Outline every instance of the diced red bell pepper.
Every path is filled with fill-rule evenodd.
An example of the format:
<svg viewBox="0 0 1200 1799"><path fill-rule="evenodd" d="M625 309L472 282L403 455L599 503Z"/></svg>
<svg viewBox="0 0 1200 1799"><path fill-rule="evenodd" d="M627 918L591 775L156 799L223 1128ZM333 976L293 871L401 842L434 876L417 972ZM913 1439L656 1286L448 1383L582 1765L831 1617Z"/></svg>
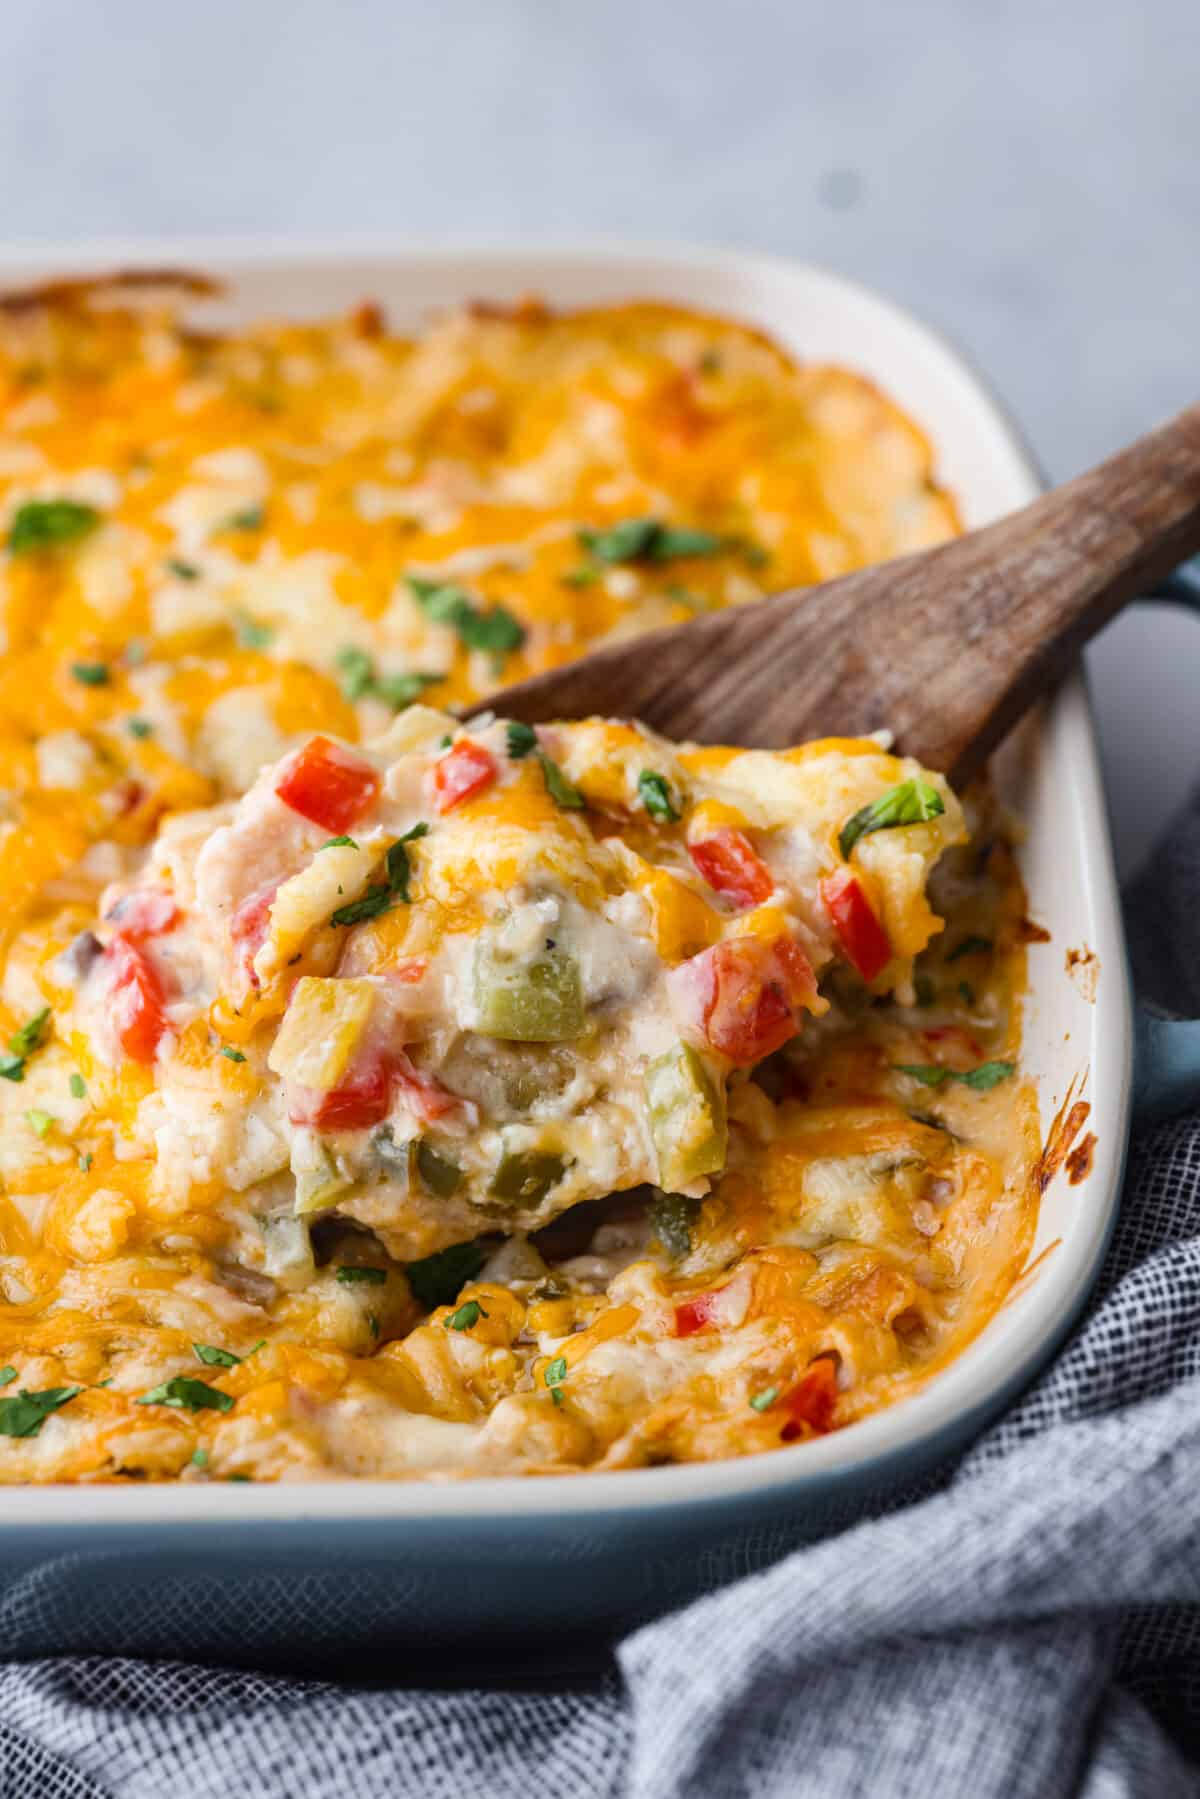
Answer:
<svg viewBox="0 0 1200 1799"><path fill-rule="evenodd" d="M287 763L274 791L292 810L331 833L344 834L374 803L380 784L375 768L354 753L324 736L315 736Z"/></svg>
<svg viewBox="0 0 1200 1799"><path fill-rule="evenodd" d="M131 943L141 943L152 937L164 934L172 928L179 918L179 910L172 896L160 889L134 889L122 896L106 915L106 921L117 927L121 936Z"/></svg>
<svg viewBox="0 0 1200 1799"><path fill-rule="evenodd" d="M423 980L428 969L427 958L415 957L400 962L385 971L387 978L403 985L417 985Z"/></svg>
<svg viewBox="0 0 1200 1799"><path fill-rule="evenodd" d="M288 1087L289 1117L292 1123L327 1131L365 1129L381 1122L391 1107L391 1069L382 1057L373 1056L363 1062L341 1086L327 1092L309 1088Z"/></svg>
<svg viewBox="0 0 1200 1799"><path fill-rule="evenodd" d="M716 1304L719 1290L709 1290L695 1295L675 1305L675 1335L680 1338L690 1336L710 1327L716 1320Z"/></svg>
<svg viewBox="0 0 1200 1799"><path fill-rule="evenodd" d="M434 766L432 780L436 808L439 814L443 814L486 789L497 778L498 764L488 750L465 738L455 744Z"/></svg>
<svg viewBox="0 0 1200 1799"><path fill-rule="evenodd" d="M454 1109L461 1103L459 1099L436 1082L420 1074L405 1053L393 1052L392 1071L396 1084L423 1122L432 1123Z"/></svg>
<svg viewBox="0 0 1200 1799"><path fill-rule="evenodd" d="M848 868L842 867L820 882L821 898L845 958L865 982L870 982L880 974L892 957L892 949L886 933L858 877Z"/></svg>
<svg viewBox="0 0 1200 1799"><path fill-rule="evenodd" d="M719 827L703 837L689 842L688 850L696 869L709 886L741 911L765 902L774 890L775 882L769 870L744 833L733 827Z"/></svg>
<svg viewBox="0 0 1200 1799"><path fill-rule="evenodd" d="M823 1356L812 1362L799 1382L778 1404L780 1411L788 1415L780 1433L782 1441L790 1442L809 1434L818 1435L827 1433L831 1429L838 1393L836 1363L828 1356Z"/></svg>
<svg viewBox="0 0 1200 1799"><path fill-rule="evenodd" d="M164 1005L165 993L163 984L154 966L138 947L119 932L112 940L106 952L110 973L109 1015L113 1029L123 1051L131 1059L147 1065L154 1062L159 1044L168 1029Z"/></svg>
<svg viewBox="0 0 1200 1799"><path fill-rule="evenodd" d="M672 992L685 1023L703 1035L712 1048L738 1066L750 1066L764 1059L796 1035L801 1025L796 1011L816 998L816 984L808 958L793 937L782 936L770 941L748 936L723 941L678 966L670 977Z"/></svg>
<svg viewBox="0 0 1200 1799"><path fill-rule="evenodd" d="M233 915L230 925L230 936L238 956L239 965L248 984L258 988L259 982L254 970L254 960L268 933L271 909L278 889L277 883L260 890L241 903Z"/></svg>

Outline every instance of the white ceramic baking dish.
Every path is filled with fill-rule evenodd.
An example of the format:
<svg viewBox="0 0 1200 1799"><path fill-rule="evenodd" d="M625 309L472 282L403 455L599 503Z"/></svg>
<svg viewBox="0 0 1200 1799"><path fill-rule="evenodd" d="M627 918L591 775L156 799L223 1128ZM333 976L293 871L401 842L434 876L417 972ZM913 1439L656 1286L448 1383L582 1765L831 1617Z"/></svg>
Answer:
<svg viewBox="0 0 1200 1799"><path fill-rule="evenodd" d="M630 1473L468 1483L0 1489L0 1655L94 1649L276 1661L316 1663L411 1634L425 1641L614 1628L693 1590L725 1569L743 1568L904 1486L958 1449L1028 1381L1076 1317L1097 1271L1118 1204L1131 1090L1131 1011L1109 841L1086 691L1073 678L1025 737L1004 778L1029 828L1023 859L1032 915L1050 934L1030 948L1024 1067L1036 1080L1044 1129L1071 1090L1088 1101L1097 1142L1089 1178L1074 1186L1061 1171L1045 1192L1031 1271L979 1339L921 1395L820 1441L748 1460ZM0 257L0 286L128 265L201 267L228 283L221 317L323 313L374 296L398 325L416 324L432 309L477 296L507 301L532 291L562 305L653 295L737 316L764 328L801 358L836 360L875 378L933 438L940 474L974 527L1027 502L1040 487L1035 467L992 397L945 342L888 302L819 269L737 254L619 249L423 252L377 247L306 250L181 243L163 247L106 246ZM1095 990L1067 972L1068 950L1085 946L1094 956Z"/></svg>

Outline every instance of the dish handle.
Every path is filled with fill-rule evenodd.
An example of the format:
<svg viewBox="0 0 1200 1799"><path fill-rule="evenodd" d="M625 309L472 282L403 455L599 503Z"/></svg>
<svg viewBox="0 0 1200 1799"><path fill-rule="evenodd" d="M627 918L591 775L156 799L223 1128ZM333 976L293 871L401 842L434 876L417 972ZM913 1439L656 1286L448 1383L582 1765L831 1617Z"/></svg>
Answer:
<svg viewBox="0 0 1200 1799"><path fill-rule="evenodd" d="M1134 1109L1143 1120L1166 1117L1200 1104L1200 1020L1164 1016L1140 1004L1135 1010ZM1200 614L1200 556L1183 564L1149 597L1178 604Z"/></svg>

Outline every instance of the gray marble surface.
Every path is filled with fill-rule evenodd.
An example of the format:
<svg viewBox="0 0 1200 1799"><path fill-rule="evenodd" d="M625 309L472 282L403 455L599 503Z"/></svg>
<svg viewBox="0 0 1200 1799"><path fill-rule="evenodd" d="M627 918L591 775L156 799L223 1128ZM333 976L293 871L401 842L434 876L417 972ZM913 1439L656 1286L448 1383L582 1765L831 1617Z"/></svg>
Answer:
<svg viewBox="0 0 1200 1799"><path fill-rule="evenodd" d="M1200 0L597 0L210 0L192 7L142 0L7 0L0 7L0 240L23 243L206 233L310 237L375 232L428 241L626 237L712 240L828 263L888 291L950 334L1001 391L1049 473L1063 477L1196 396L1200 366ZM1159 610L1118 622L1093 653L1092 665L1121 861L1129 866L1200 763L1200 625Z"/></svg>

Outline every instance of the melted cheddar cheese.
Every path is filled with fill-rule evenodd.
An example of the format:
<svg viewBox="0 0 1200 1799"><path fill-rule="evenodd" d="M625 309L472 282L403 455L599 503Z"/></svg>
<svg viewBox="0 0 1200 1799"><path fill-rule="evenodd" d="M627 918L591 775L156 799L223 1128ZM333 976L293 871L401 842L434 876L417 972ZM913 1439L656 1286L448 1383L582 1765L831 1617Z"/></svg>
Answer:
<svg viewBox="0 0 1200 1799"><path fill-rule="evenodd" d="M454 1475L626 1466L753 1452L835 1428L914 1389L977 1333L1016 1277L1032 1234L1033 1105L1016 1077L1023 899L1003 826L985 792L963 810L944 782L870 740L831 740L778 755L671 744L633 725L593 719L538 730L447 712L591 645L940 540L957 527L921 436L879 393L842 370L796 367L768 341L730 322L647 304L554 317L538 306L454 313L411 341L389 333L373 307L333 323L198 332L170 293L65 287L0 310L0 874L6 899L0 960L0 1481Z"/></svg>

